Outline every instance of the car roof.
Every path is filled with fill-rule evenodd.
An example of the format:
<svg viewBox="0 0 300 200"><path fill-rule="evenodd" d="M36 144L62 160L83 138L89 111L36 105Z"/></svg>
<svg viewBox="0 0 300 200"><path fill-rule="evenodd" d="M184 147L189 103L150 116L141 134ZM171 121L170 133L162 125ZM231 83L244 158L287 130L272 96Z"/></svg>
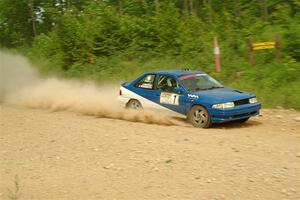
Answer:
<svg viewBox="0 0 300 200"><path fill-rule="evenodd" d="M164 70L162 71L157 71L149 73L147 74L156 74L167 75L171 75L179 77L184 75L197 74L205 74L204 72L197 70Z"/></svg>

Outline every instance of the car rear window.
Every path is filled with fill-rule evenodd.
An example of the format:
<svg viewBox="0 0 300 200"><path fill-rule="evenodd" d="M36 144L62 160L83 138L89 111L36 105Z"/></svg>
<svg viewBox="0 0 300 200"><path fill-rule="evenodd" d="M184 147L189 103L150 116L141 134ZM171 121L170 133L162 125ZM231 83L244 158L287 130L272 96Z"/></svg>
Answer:
<svg viewBox="0 0 300 200"><path fill-rule="evenodd" d="M155 76L154 74L149 74L151 75L146 75L139 81L134 85L137 87L147 89L153 89L154 84Z"/></svg>

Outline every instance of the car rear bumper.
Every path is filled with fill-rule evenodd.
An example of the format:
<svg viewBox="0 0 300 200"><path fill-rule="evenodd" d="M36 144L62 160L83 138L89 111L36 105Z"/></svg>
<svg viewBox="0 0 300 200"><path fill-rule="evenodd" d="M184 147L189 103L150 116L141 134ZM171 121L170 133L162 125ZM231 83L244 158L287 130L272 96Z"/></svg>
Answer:
<svg viewBox="0 0 300 200"><path fill-rule="evenodd" d="M233 108L227 109L215 109L213 108L209 109L209 114L210 112L212 122L215 123L219 123L224 122L231 121L248 118L259 114L259 111L261 107L261 105L260 103L256 103L254 104L249 104L237 106Z"/></svg>
<svg viewBox="0 0 300 200"><path fill-rule="evenodd" d="M126 105L130 99L122 96L118 96L118 101L120 106L125 107L126 107Z"/></svg>

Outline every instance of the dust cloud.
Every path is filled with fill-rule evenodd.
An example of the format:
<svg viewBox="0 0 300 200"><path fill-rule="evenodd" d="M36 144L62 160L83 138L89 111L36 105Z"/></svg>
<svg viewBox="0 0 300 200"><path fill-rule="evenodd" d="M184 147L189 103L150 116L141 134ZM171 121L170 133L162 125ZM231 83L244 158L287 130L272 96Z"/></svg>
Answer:
<svg viewBox="0 0 300 200"><path fill-rule="evenodd" d="M0 102L4 104L15 106L19 106L37 109L45 109L51 111L69 111L91 116L103 118L108 118L125 120L135 122L139 122L164 125L177 125L181 122L170 117L159 115L151 111L144 110L140 111L128 110L122 107L118 104L117 97L119 88L118 84L106 84L100 86L92 82L83 82L75 80L67 80L55 78L40 78L35 70L34 70L25 57L19 55L3 52L0 51L0 68L1 72L0 81L1 86L0 95Z"/></svg>

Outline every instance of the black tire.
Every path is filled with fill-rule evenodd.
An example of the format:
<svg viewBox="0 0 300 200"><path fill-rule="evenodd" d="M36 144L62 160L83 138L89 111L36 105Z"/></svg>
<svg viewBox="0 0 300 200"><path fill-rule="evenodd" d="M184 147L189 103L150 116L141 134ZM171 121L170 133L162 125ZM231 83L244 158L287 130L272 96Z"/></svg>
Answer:
<svg viewBox="0 0 300 200"><path fill-rule="evenodd" d="M131 101L130 99L126 105L127 110L128 109L132 109L137 110L143 109L142 105L141 104L138 100L134 99L131 99Z"/></svg>
<svg viewBox="0 0 300 200"><path fill-rule="evenodd" d="M207 110L207 109L202 106L198 105L194 106L193 106L188 113L187 118L188 122L190 122L194 127L201 128L207 128L211 126L212 124L210 115Z"/></svg>
<svg viewBox="0 0 300 200"><path fill-rule="evenodd" d="M249 120L249 117L247 118L236 120L236 122L241 123L243 123Z"/></svg>

